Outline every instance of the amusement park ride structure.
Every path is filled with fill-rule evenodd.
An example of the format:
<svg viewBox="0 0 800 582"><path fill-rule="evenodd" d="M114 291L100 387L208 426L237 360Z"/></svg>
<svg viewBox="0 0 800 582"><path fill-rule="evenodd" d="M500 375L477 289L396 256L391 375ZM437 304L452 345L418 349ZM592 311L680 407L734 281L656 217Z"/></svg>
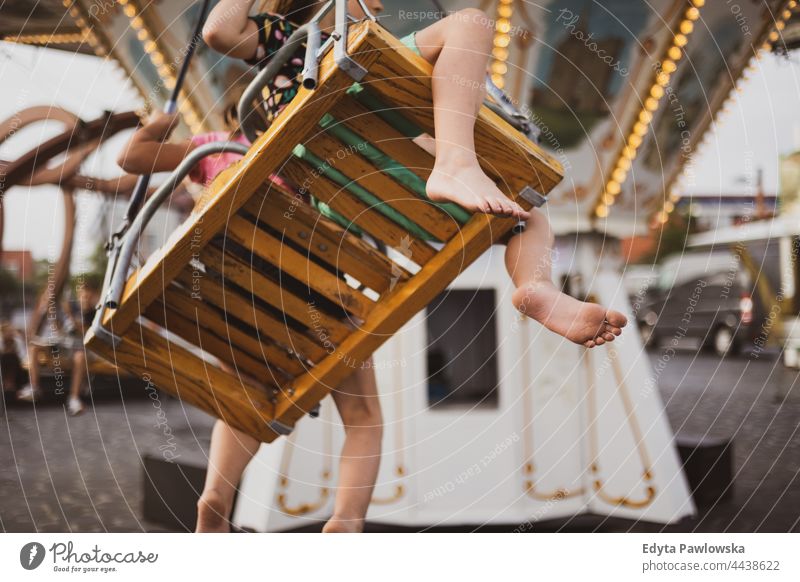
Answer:
<svg viewBox="0 0 800 582"><path fill-rule="evenodd" d="M113 290L86 340L88 347L121 366L155 379L159 386L267 442L288 433L261 452L245 475L233 519L237 524L265 532L295 527L330 514L335 473L330 454L342 441L329 398L323 400L318 419L305 416L353 367L374 352L374 362L396 362L376 370L387 427L386 454L369 518L405 525L530 522L585 512L670 523L695 512L657 389L658 379L636 334L625 334L610 346L592 351L559 340L512 310L501 258L492 243L516 225L509 219L462 216L414 199L398 183L378 157L353 156L314 183L314 194L348 216L377 243L370 245L309 209L292 205L292 194L262 180L278 169L298 183L352 136L375 144L423 183L432 159L411 146L398 121L378 112L400 108L414 123L432 132L429 66L372 19L347 25L343 2L337 1L337 38L319 47L317 83L308 85L237 163L214 181L211 202L188 218L161 251L130 272L125 261L115 263L105 286ZM496 33L490 73L495 87L512 86L512 94L481 110L476 137L478 152L512 198L528 208L543 202L559 236L554 269L574 295L596 300L635 317L620 282L621 260L614 240L666 222L676 200L675 185L688 160L754 58L778 41L797 3L776 0L736 7L699 0L658 0L650 3L610 2L618 20L587 5L580 13L555 0L538 5L502 0L493 5ZM495 405L432 406L425 306L446 289L471 294L490 289L498 368ZM175 37L191 28L181 16L192 2L142 3L124 0L102 11L86 0L63 0L79 32L58 32L101 56L117 58L143 93L148 75L167 88L174 82ZM203 73L212 64L204 53L190 69L180 111L193 131L219 123L211 112L235 66L219 59L216 76ZM287 287L275 284L275 275L315 289L338 309L315 313ZM520 132L513 111L522 111L541 131L541 147ZM331 355L313 332L320 317L336 349ZM164 187L139 216L150 214L168 193ZM147 221L139 217L126 234L135 240ZM134 66L141 51L150 57L144 71ZM246 381L245 376L268 378L266 388ZM317 266L319 261L331 263L341 278ZM17 183L35 183L30 167ZM252 87L263 86L266 69ZM369 206L389 207L388 215ZM272 268L259 273L256 263Z"/></svg>

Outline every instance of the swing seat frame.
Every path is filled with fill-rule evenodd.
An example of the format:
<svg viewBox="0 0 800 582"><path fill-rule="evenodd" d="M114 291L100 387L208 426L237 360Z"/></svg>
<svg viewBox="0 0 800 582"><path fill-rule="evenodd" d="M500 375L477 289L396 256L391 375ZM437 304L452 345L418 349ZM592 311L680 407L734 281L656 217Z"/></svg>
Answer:
<svg viewBox="0 0 800 582"><path fill-rule="evenodd" d="M249 149L243 159L220 174L210 187L206 202L179 226L165 245L129 274L124 264L125 282L119 303L102 307L84 342L88 348L122 368L266 443L288 432L380 346L449 285L469 265L518 224L516 219L462 211L457 207L432 203L419 190L432 169L434 158L414 143L398 118L434 136L430 65L371 19L349 25L343 46L320 54L314 89L303 88ZM564 178L560 164L486 105L479 112L475 130L476 150L483 168L509 198L529 211ZM274 174L289 179L368 236L361 237L304 203L299 195L267 179Z"/></svg>

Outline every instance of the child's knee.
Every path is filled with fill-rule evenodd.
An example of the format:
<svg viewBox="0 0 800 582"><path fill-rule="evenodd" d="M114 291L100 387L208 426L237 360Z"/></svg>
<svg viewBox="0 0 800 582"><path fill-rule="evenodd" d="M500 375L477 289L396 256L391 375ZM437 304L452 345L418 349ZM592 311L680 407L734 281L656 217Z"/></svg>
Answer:
<svg viewBox="0 0 800 582"><path fill-rule="evenodd" d="M467 27L471 33L484 33L492 37L494 30L494 24L490 17L482 10L475 8L466 8L456 12L452 15L456 23L461 27Z"/></svg>
<svg viewBox="0 0 800 582"><path fill-rule="evenodd" d="M545 238L551 247L554 243L554 235L548 219L544 213L534 207L530 212L530 218L526 221L525 232L531 229L535 230L537 234Z"/></svg>
<svg viewBox="0 0 800 582"><path fill-rule="evenodd" d="M353 428L366 429L381 434L383 421L378 397L366 397L354 398L348 402L346 408L341 411L342 420L346 431Z"/></svg>

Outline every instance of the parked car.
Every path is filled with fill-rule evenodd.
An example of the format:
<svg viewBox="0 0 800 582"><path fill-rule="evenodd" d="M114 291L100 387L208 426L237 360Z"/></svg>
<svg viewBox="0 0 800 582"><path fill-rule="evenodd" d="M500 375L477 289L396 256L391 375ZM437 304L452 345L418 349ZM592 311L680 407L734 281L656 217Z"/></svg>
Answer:
<svg viewBox="0 0 800 582"><path fill-rule="evenodd" d="M661 267L657 281L647 289L636 315L643 342L656 346L668 341L676 345L681 338L694 338L704 348L712 349L720 356L736 353L746 345L757 345L758 340L765 341L770 326L765 325L770 297L761 297L758 285L746 267L740 254L727 249L720 251L699 250L687 252L667 259ZM756 258L756 265L777 265L777 257L770 257L770 249L766 248Z"/></svg>

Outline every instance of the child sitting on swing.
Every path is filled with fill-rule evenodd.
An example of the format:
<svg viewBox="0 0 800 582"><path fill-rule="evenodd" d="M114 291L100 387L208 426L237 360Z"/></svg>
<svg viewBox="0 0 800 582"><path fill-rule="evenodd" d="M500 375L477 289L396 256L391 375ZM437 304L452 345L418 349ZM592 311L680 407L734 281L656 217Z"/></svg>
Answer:
<svg viewBox="0 0 800 582"><path fill-rule="evenodd" d="M323 527L324 533L355 533L363 530L366 515L377 477L381 452L382 422L374 368L371 357L333 391L333 399L345 428L345 437L339 464L338 485L333 514ZM230 426L218 419L213 427L206 480L197 507L198 514L196 532L229 532L235 492L245 469L262 444L253 437ZM158 114L134 133L118 157L119 166L129 173L144 174L174 170L194 148L206 143L217 141L232 141L250 145L239 129L235 103L224 110L224 117L228 131L196 135L189 139L173 142L167 141L179 120L178 114ZM209 156L198 163L189 175L190 181L206 186L219 174L242 156L232 153ZM207 187L195 206L195 212L207 203L214 193ZM238 371L223 363L221 367L233 375ZM279 177L271 176L271 181L283 184Z"/></svg>
<svg viewBox="0 0 800 582"><path fill-rule="evenodd" d="M469 8L451 14L439 21L402 39L403 43L433 65L432 83L435 135L432 147L418 138L417 142L435 156L435 163L426 185L426 193L432 201L457 203L468 211L515 217L528 222L524 231L507 240L505 263L515 286L512 301L517 309L559 335L589 348L613 341L628 321L623 314L596 304L580 301L560 291L552 282L550 258L553 237L546 217L536 209L528 212L504 195L479 166L474 143L474 124L485 95L484 80L493 37L491 20L480 10ZM204 39L211 48L263 68L296 28L310 19L325 3L318 0L298 0L281 2L287 15L268 13L248 16L254 0L220 0L210 14L203 31ZM273 117L297 94L306 50L301 48L269 85L268 117ZM332 33L334 26L334 13L331 9L319 22L322 33ZM366 17L357 0L348 0L348 12L356 18ZM384 10L380 0L365 0L368 9L375 14Z"/></svg>

